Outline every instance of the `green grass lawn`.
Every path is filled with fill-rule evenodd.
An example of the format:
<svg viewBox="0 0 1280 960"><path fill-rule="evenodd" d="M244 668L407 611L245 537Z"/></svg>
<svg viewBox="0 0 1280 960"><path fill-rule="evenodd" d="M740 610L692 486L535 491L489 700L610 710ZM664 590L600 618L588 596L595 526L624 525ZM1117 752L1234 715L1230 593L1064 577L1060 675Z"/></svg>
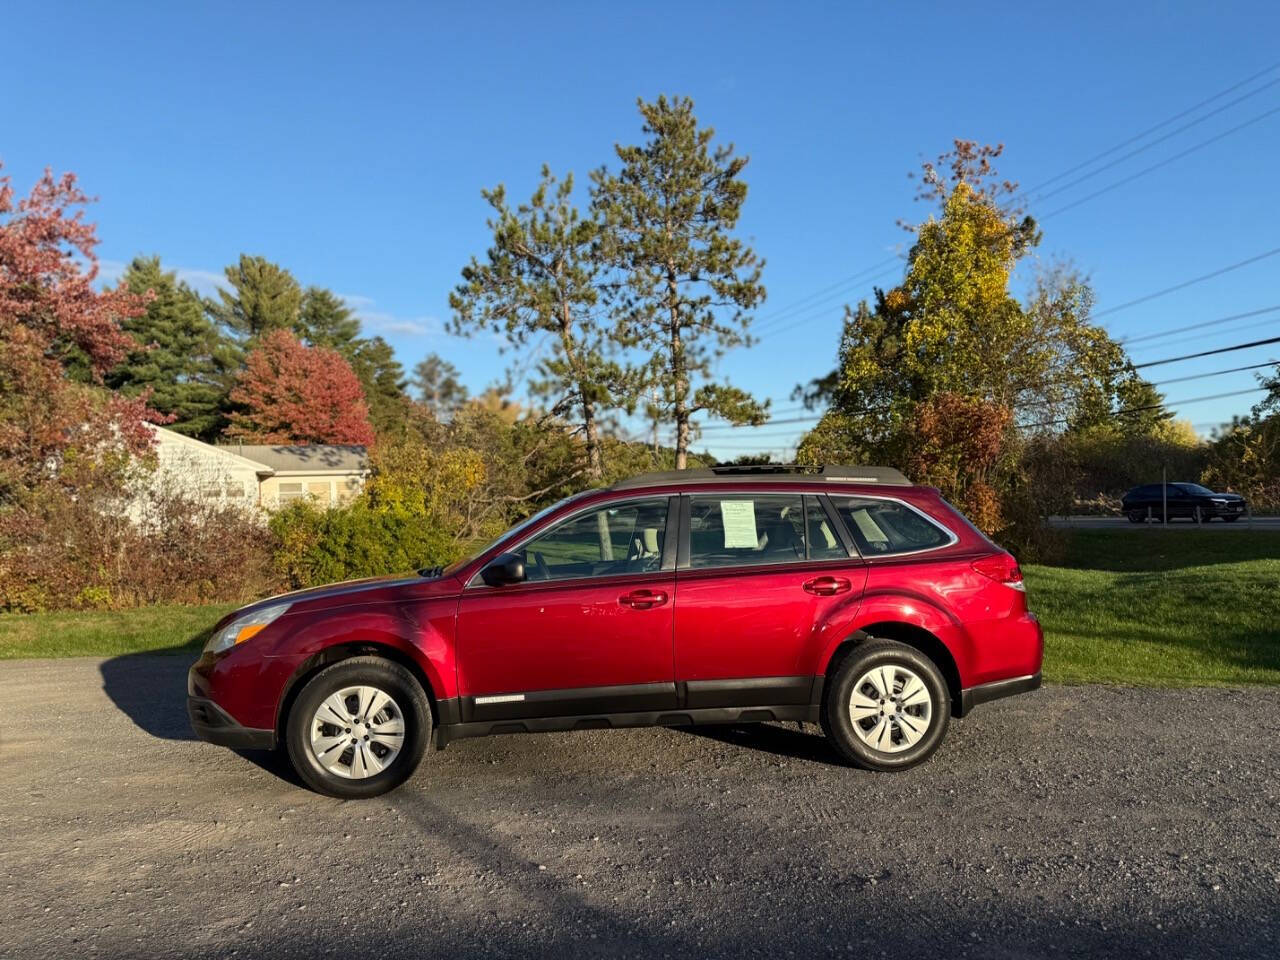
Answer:
<svg viewBox="0 0 1280 960"><path fill-rule="evenodd" d="M105 656L148 651L197 654L211 628L233 605L206 606L160 606L120 611L74 611L34 614L0 614L0 659L40 657Z"/></svg>
<svg viewBox="0 0 1280 960"><path fill-rule="evenodd" d="M1073 530L1066 558L1059 564L1025 566L1032 609L1040 616L1046 632L1045 680L1070 684L1092 682L1146 685L1220 685L1280 682L1280 533L1256 531L1170 531L1142 528L1116 531ZM200 607L165 606L114 612L65 612L31 615L0 615L0 659L30 657L107 656L146 651L196 654L213 624L232 607L221 605Z"/></svg>
<svg viewBox="0 0 1280 960"><path fill-rule="evenodd" d="M1166 686L1280 683L1280 533L1256 531L1170 531L1146 528L1116 531L1073 531L1065 561L1054 565L1026 565L1025 572L1031 605L1043 623L1046 635L1045 680L1074 683L1092 682Z"/></svg>

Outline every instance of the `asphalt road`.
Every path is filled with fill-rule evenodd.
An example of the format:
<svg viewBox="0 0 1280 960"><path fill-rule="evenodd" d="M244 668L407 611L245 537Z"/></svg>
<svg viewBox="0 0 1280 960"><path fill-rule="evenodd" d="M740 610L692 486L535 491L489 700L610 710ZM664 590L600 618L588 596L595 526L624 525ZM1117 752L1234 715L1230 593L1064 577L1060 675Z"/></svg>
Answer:
<svg viewBox="0 0 1280 960"><path fill-rule="evenodd" d="M429 758L409 786L375 802L343 803L304 792L278 766L190 740L183 713L185 663L162 657L0 663L3 739L0 749L0 957L107 957L714 956L1255 957L1280 955L1280 689L1146 691L1058 687L983 707L955 726L935 760L907 774L874 775L842 767L817 735L779 726L710 731L651 730L506 737L456 743Z"/></svg>
<svg viewBox="0 0 1280 960"><path fill-rule="evenodd" d="M1231 523L1218 520L1198 524L1189 519L1175 518L1167 525L1156 523L1134 524L1124 517L1085 516L1066 517L1049 517L1049 524L1058 527L1088 529L1125 529L1137 532L1164 531L1182 532L1263 531L1280 531L1280 516L1255 517L1250 520L1244 519Z"/></svg>

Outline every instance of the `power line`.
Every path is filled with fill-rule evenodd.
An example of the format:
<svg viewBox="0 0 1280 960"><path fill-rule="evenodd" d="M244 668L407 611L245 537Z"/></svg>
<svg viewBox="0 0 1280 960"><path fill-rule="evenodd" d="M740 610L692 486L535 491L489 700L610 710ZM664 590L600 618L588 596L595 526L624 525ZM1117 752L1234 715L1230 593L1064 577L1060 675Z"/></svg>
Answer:
<svg viewBox="0 0 1280 960"><path fill-rule="evenodd" d="M1258 388L1203 396L1171 402L1164 402L1157 404L1151 404L1115 411L1109 415L1113 417L1164 409L1168 406L1184 406L1214 400L1240 396L1262 392L1267 392L1267 388ZM1030 424L1022 425L1027 429L1071 422L1071 417L1062 417Z"/></svg>
<svg viewBox="0 0 1280 960"><path fill-rule="evenodd" d="M1240 372L1248 371L1277 365L1273 361L1266 362L1193 375L1170 379L1153 384L1153 386L1160 386Z"/></svg>
<svg viewBox="0 0 1280 960"><path fill-rule="evenodd" d="M1038 223L1074 208L1163 167L1275 114L1280 112L1280 107L1275 107L1240 124L1192 146L1157 163L1136 172L1098 190L1037 218Z"/></svg>
<svg viewBox="0 0 1280 960"><path fill-rule="evenodd" d="M1092 314L1093 318L1109 315L1149 301L1241 268L1280 253L1280 246L1273 249L1241 261L1236 262L1208 273L1120 304Z"/></svg>
<svg viewBox="0 0 1280 960"><path fill-rule="evenodd" d="M1280 310L1280 304L1247 312L1240 313L1170 329L1159 333L1133 337L1121 337L1116 343L1123 345L1154 340L1189 331L1241 319L1262 315Z"/></svg>
<svg viewBox="0 0 1280 960"><path fill-rule="evenodd" d="M825 411L810 416L766 421L758 425L715 424L699 428L702 432L727 430L732 431L746 430L818 421L825 415ZM1151 383L1152 387L1157 387L1275 366L1277 361L1265 362L1220 370L1198 373ZM1137 365L1134 368L1159 365L1220 353L1280 342L1280 337L1230 346ZM1016 410L1048 405L1057 401L1041 400L1016 405L1012 408ZM743 434L752 437L758 438L769 436L790 435L789 431L782 434ZM863 413L873 413L888 407L872 407L859 411ZM1159 406L1163 407L1179 405L1175 402L1163 401ZM1052 381L1041 386L1053 386Z"/></svg>
<svg viewBox="0 0 1280 960"><path fill-rule="evenodd" d="M823 288L768 315L762 319L760 332L763 333L764 329L804 308L820 297L848 284L881 267L900 260L899 255L895 254L890 257L876 263Z"/></svg>
<svg viewBox="0 0 1280 960"><path fill-rule="evenodd" d="M1033 193L1100 160L1193 113L1205 106L1264 76L1280 67L1279 61L1182 111L1105 150L1042 182L1035 187L1020 192Z"/></svg>
<svg viewBox="0 0 1280 960"><path fill-rule="evenodd" d="M825 312L826 306L820 310L795 320L780 327L776 327L760 336L760 339L777 335L806 324L810 322L816 317ZM888 275L896 271L897 267L895 267L869 278L871 280L875 280Z"/></svg>
<svg viewBox="0 0 1280 960"><path fill-rule="evenodd" d="M1034 201L1038 203L1068 190L1170 139L1203 122L1228 110L1232 107L1280 83L1279 77L1168 133L1137 148L1059 187L1034 197Z"/></svg>
<svg viewBox="0 0 1280 960"><path fill-rule="evenodd" d="M839 299L845 293L843 289L876 270L901 259L895 255L835 282L765 317L755 334L761 339L806 323L824 311L812 312L814 307ZM1277 62L1180 112L1057 174L1034 187L1017 191L1022 195L1030 195L1136 142L1280 68ZM1070 209L1170 163L1270 115L1273 110L1219 134L1184 151L1039 218L1043 219ZM1280 79L1269 82L1125 156L1102 167L1066 186L1055 189L1048 195L1055 195L1119 163L1188 129L1273 86ZM777 322L795 317L799 313L806 313L806 318L779 328ZM838 290L834 296L824 296Z"/></svg>
<svg viewBox="0 0 1280 960"><path fill-rule="evenodd" d="M1134 369L1139 369L1207 356L1276 343L1280 343L1280 336L1271 338L1204 351L1153 361L1149 361L1134 365Z"/></svg>

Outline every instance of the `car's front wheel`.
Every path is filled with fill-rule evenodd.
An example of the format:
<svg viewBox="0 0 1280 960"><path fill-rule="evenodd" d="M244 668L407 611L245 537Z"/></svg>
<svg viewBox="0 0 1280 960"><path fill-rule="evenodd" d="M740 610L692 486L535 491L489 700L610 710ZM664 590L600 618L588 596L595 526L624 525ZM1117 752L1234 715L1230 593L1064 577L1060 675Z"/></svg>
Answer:
<svg viewBox="0 0 1280 960"><path fill-rule="evenodd" d="M1145 520L1145 512L1134 510L1128 512L1127 517L1131 523L1140 524Z"/></svg>
<svg viewBox="0 0 1280 960"><path fill-rule="evenodd" d="M836 748L852 763L873 770L884 771L905 769L925 761L942 743L950 718L950 699L946 683L934 662L915 648L893 641L876 639L867 641L852 650L836 669L827 697L824 728Z"/></svg>
<svg viewBox="0 0 1280 960"><path fill-rule="evenodd" d="M433 726L430 705L416 677L401 665L379 657L365 656L352 658L324 668L311 678L292 704L286 727L286 744L293 767L304 782L318 792L345 799L363 799L391 791L410 777L422 759Z"/></svg>

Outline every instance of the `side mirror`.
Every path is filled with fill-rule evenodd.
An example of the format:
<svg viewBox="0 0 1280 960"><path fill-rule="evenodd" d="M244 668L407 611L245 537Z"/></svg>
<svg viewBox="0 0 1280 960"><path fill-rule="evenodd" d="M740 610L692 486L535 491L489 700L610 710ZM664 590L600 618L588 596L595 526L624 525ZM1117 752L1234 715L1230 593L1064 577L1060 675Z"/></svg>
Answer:
<svg viewBox="0 0 1280 960"><path fill-rule="evenodd" d="M523 582L527 579L524 560L519 555L512 553L504 553L499 555L486 566L481 572L481 579L489 586L499 587Z"/></svg>

